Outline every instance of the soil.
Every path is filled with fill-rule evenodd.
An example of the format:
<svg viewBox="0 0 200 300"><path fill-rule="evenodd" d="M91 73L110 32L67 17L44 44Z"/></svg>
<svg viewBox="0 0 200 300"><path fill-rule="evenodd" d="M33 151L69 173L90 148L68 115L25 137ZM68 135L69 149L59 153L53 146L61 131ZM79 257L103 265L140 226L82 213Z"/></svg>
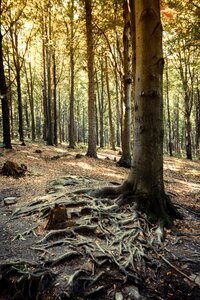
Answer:
<svg viewBox="0 0 200 300"><path fill-rule="evenodd" d="M89 203L86 207L91 210L92 200L81 195L72 197L70 201L74 200L74 209L69 203L68 208L69 219L81 226L73 227L74 223L65 230L44 230L47 223L48 205L52 208L53 203L58 200L66 201L64 196L78 189L92 187L121 184L128 175L129 170L117 166L115 162L120 159L119 151L114 151L107 149L98 149L98 159L89 158L85 156L86 150L83 146L73 150L63 146L56 147L37 144L27 144L23 146L16 143L11 150L0 149L0 170L8 160L27 167L25 175L17 177L0 175L0 299L117 299L200 299L200 233L199 229L200 207L200 162L165 156L164 161L164 178L166 191L182 214L185 219L176 221L173 228L165 230L165 241L159 246L152 244L145 255L145 261L138 259L134 266L136 276L119 268L119 263L123 257L116 261L115 248L106 248L105 237L113 234L117 240L114 227L116 216L112 213L106 217L102 216L103 223L95 221L95 214L90 219L93 223L88 226L84 227L82 221L86 222L88 214L87 210L80 210L81 204L85 208L85 200ZM132 216L132 209L128 206L119 211L117 217L122 223L119 213L126 218ZM45 206L41 209L35 209L41 202ZM34 213L27 214L29 208L35 208ZM93 253L94 243L99 249L101 256L97 253L96 247ZM57 244L49 245L49 240L52 244L56 241L62 241ZM52 232L56 235L46 236ZM102 224L108 227L99 228ZM25 207L26 213L21 212Z"/></svg>

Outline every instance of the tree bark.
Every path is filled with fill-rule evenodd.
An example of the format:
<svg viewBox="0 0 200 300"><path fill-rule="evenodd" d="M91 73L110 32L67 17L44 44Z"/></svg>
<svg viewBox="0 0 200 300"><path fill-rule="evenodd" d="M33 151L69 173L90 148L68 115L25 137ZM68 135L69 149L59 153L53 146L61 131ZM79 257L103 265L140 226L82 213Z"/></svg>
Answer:
<svg viewBox="0 0 200 300"><path fill-rule="evenodd" d="M3 37L1 31L1 23L0 25L0 94L2 107L3 127L3 143L5 148L12 148L11 144L10 129L10 128L9 107L7 93L7 89L5 77L3 59L3 48L2 41Z"/></svg>
<svg viewBox="0 0 200 300"><path fill-rule="evenodd" d="M30 107L31 113L31 125L32 141L35 141L35 113L34 104L33 87L34 89L33 78L32 70L31 61L29 64L29 70L30 80L28 77L28 72L25 65L25 68L24 66L25 71L27 87L28 94Z"/></svg>
<svg viewBox="0 0 200 300"><path fill-rule="evenodd" d="M169 104L169 84L168 67L168 62L166 65L166 93L167 109L167 115L168 131L168 140L169 152L170 156L173 156L172 147L172 140L171 123L170 109ZM166 61L167 63L167 58Z"/></svg>
<svg viewBox="0 0 200 300"><path fill-rule="evenodd" d="M22 65L20 63L19 51L18 46L18 36L16 31L14 31L13 33L12 28L10 28L10 33L13 51L13 59L16 72L16 77L17 91L18 109L18 114L19 130L18 128L19 134L19 139L24 145L24 133L23 114L22 102L21 85L21 69Z"/></svg>
<svg viewBox="0 0 200 300"><path fill-rule="evenodd" d="M87 154L85 155L92 157L97 158L96 143L96 111L95 102L94 81L94 57L93 40L92 19L92 4L91 0L85 0L86 23L87 47L87 55L88 77L89 81L88 94L88 147Z"/></svg>
<svg viewBox="0 0 200 300"><path fill-rule="evenodd" d="M107 56L105 56L105 60L106 74L106 85L107 89L108 105L109 120L110 136L110 144L112 148L112 150L115 150L115 140L114 129L112 117L112 107L111 103L110 88L109 84L108 67Z"/></svg>
<svg viewBox="0 0 200 300"><path fill-rule="evenodd" d="M124 18L124 30L123 34L124 56L124 92L124 97L125 113L124 118L123 133L122 137L123 141L122 146L122 155L119 161L118 160L118 165L121 166L130 168L131 164L131 100L132 80L131 57L131 29L130 12L130 8L128 4L128 0L124 0L123 8L124 8L123 16Z"/></svg>
<svg viewBox="0 0 200 300"><path fill-rule="evenodd" d="M173 207L169 199L166 195L164 190L163 173L163 96L162 92L163 84L163 70L164 62L162 50L162 28L160 16L159 0L139 0L135 1L136 47L136 62L135 94L134 117L134 134L133 157L132 165L127 182L137 196L139 194L138 207L145 210L150 217L154 220L161 221L163 225L169 224L171 218L180 216Z"/></svg>
<svg viewBox="0 0 200 300"><path fill-rule="evenodd" d="M75 126L74 107L74 101L75 103L74 94L74 64L75 66L74 57L74 0L71 0L71 12L70 19L71 23L70 42L70 80L71 78L70 87L70 108L69 127L69 148L75 148Z"/></svg>

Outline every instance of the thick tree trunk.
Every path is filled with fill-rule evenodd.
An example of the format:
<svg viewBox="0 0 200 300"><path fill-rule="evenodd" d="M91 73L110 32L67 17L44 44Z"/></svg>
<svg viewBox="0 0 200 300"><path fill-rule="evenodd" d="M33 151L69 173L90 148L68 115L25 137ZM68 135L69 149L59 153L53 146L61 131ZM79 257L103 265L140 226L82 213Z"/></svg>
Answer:
<svg viewBox="0 0 200 300"><path fill-rule="evenodd" d="M11 144L10 129L10 128L9 107L7 93L7 89L4 71L3 57L3 53L2 42L3 37L0 30L0 95L2 107L3 127L3 143L6 149L7 148L12 148ZM0 28L1 30L1 26Z"/></svg>
<svg viewBox="0 0 200 300"><path fill-rule="evenodd" d="M85 155L96 158L97 157L96 146L96 113L95 102L94 81L94 59L93 40L92 19L92 5L91 0L85 0L86 23L87 39L87 54L88 76L89 81L88 94L88 147L87 154Z"/></svg>
<svg viewBox="0 0 200 300"><path fill-rule="evenodd" d="M143 209L156 220L161 220L164 224L168 223L168 217L176 217L178 216L166 194L165 196L163 177L163 110L162 87L163 67L164 63L162 51L162 27L160 17L159 0L153 0L147 1L141 0L135 1L136 25L136 59L137 63L136 68L135 93L134 118L134 135L133 160L127 183L131 186L134 193L143 199L138 202L139 207Z"/></svg>
<svg viewBox="0 0 200 300"><path fill-rule="evenodd" d="M163 68L164 62L162 52L162 28L160 20L160 15L159 0L137 0L135 3L136 27L136 59L137 63L136 68L135 86L134 125L134 135L133 158L131 169L127 180L121 186L115 187L105 187L101 189L84 191L92 196L115 198L118 205L122 205L126 203L137 203L136 208L141 211L146 213L151 222L158 222L161 227L170 225L174 218L181 218L180 214L173 205L168 195L165 194L163 176L163 109L162 86ZM160 231L162 236L163 230Z"/></svg>

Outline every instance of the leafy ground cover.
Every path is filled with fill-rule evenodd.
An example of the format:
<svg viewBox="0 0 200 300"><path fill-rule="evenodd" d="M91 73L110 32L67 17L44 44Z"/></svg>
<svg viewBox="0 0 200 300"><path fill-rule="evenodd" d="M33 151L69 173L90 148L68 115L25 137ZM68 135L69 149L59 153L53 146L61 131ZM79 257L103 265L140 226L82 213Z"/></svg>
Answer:
<svg viewBox="0 0 200 300"><path fill-rule="evenodd" d="M98 160L84 156L85 149L70 150L65 147L52 147L36 144L29 144L22 146L15 144L12 150L0 150L0 168L8 161L12 161L26 168L25 176L17 177L0 175L0 299L149 299L200 299L200 244L199 240L200 194L200 163L177 158L165 157L164 174L166 190L184 217L183 220L178 220L171 229L165 230L165 241L157 241L157 227L146 220L145 216L134 210L134 206L126 205L119 208L114 201L107 199L97 199L74 191L84 188L119 184L123 182L129 171L116 166L116 162L120 157L116 151L98 149ZM63 213L57 229L52 230L48 222L48 217L56 205Z"/></svg>

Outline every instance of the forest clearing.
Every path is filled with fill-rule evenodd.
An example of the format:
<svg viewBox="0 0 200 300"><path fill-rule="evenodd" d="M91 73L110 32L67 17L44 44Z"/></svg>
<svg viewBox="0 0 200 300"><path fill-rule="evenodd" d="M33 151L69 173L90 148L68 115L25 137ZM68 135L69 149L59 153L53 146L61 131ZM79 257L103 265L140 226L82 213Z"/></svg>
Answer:
<svg viewBox="0 0 200 300"><path fill-rule="evenodd" d="M200 291L200 245L199 241L200 193L200 162L166 156L164 160L164 179L166 190L171 196L175 204L184 216L183 220L176 221L173 228L165 230L165 241L160 244L153 242L147 245L146 237L139 231L134 247L139 247L138 241L142 241L142 247L138 251L138 261L129 262L125 268L120 270L121 261L118 256L121 248L114 238L120 240L120 235L112 236L120 228L121 234L130 233L138 223L131 218L131 206L128 204L111 213L109 219L108 214L111 200L105 199L104 206L99 206L95 199L81 195L77 201L74 194L72 199L69 193L83 187L94 187L122 183L129 173L127 169L116 166L116 162L120 157L117 151L102 149L97 150L99 159L85 157L85 149L80 149L73 150L66 147L55 147L38 144L28 144L24 147L16 143L11 150L1 148L0 169L7 160L28 166L24 176L18 178L0 175L0 227L0 244L0 261L1 273L0 288L1 292L0 299L134 299L199 299ZM63 229L51 230L44 229L47 223L48 208L55 206L56 198L58 203L66 204L70 225ZM121 241L122 253L130 259L129 254L123 248L127 241L125 236ZM149 224L149 235L153 238L153 228ZM105 211L100 211L100 207L104 207ZM144 221L140 226L147 226ZM19 209L29 209L23 212ZM118 217L118 223L113 220ZM9 203L9 196L13 202Z"/></svg>

